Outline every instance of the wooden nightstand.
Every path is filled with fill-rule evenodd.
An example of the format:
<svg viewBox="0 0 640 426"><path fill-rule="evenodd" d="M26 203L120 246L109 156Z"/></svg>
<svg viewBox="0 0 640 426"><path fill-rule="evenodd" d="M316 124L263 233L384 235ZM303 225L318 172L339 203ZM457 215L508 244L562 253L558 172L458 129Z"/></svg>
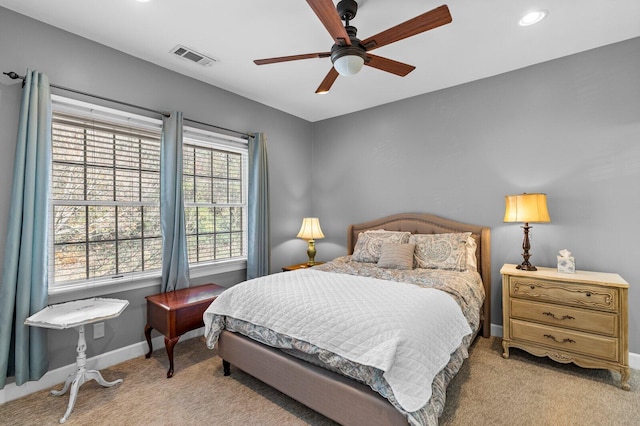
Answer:
<svg viewBox="0 0 640 426"><path fill-rule="evenodd" d="M621 373L621 389L629 390L630 371L628 357L628 283L617 274L579 271L574 274L559 273L553 268L538 267L538 271L521 271L513 265L505 264L501 270L503 285L503 358L509 358L509 347L517 347L537 356L545 356L562 363L572 362L582 367L611 369Z"/></svg>
<svg viewBox="0 0 640 426"><path fill-rule="evenodd" d="M151 337L151 332L154 328L165 336L164 341L170 364L167 374L167 378L172 378L174 370L173 350L181 335L189 331L204 326L203 317L204 312L215 298L227 288L214 284L207 284L145 297L147 301L147 322L144 332L150 349L145 358L150 358L153 351Z"/></svg>
<svg viewBox="0 0 640 426"><path fill-rule="evenodd" d="M291 265L283 267L282 270L284 272L288 271L292 271L300 269L304 269L323 264L324 262L317 262L316 261L314 265L309 265L305 262L299 264Z"/></svg>

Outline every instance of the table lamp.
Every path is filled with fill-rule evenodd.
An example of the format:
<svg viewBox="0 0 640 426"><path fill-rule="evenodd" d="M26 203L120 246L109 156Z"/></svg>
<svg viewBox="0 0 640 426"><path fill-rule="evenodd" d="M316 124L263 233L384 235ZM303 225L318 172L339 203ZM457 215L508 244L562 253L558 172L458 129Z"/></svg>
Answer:
<svg viewBox="0 0 640 426"><path fill-rule="evenodd" d="M315 239L320 239L325 237L321 229L320 224L318 218L303 218L303 222L297 237L308 241L308 247L307 251L308 259L307 265L311 266L315 265L315 257L316 253L315 244Z"/></svg>
<svg viewBox="0 0 640 426"><path fill-rule="evenodd" d="M505 209L504 222L520 222L525 224L521 227L524 229L523 251L522 255L524 259L521 265L516 266L516 268L528 271L535 271L538 269L529 262L530 255L529 252L530 248L529 233L530 228L529 223L535 222L540 223L546 223L550 222L550 217L547 209L546 194L538 193L524 193L516 195L509 195L505 197Z"/></svg>

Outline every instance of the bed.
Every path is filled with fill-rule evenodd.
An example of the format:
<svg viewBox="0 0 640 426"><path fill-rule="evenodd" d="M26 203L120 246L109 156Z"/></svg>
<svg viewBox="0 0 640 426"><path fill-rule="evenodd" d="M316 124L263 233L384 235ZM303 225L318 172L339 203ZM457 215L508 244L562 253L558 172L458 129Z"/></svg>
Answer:
<svg viewBox="0 0 640 426"><path fill-rule="evenodd" d="M477 335L490 337L490 228L462 223L432 215L407 213L348 226L347 239L348 255L311 269L270 275L267 282L248 293L220 297L204 312L205 334L210 349L216 346L223 363L225 375L230 374L230 366L240 369L339 423L346 425L435 425L444 407L447 384L457 372L466 356L468 347ZM376 336L395 332L395 328L365 336L371 326L364 320L345 319L332 324L326 317L310 328L315 337L307 339L293 332L290 336L283 332L289 322L300 322L297 327L307 327L300 321L287 321L299 305L307 312L314 310L306 304L329 293L330 306L339 305L342 297L347 281L357 295L369 294L370 285L391 293L404 293L408 287L410 296L399 303L407 304L420 297L435 297L433 305L443 306L451 302L458 305L460 314L444 321L448 324L458 324L457 330L439 331L432 340L446 340L453 335L445 362L427 359L422 365L422 352L435 352L435 349L419 350L404 338L395 339L403 342L392 350L400 366L382 367L388 360L359 352L357 337L346 338L348 349L341 349L344 341L319 347L306 342L321 334L325 323L329 329L349 322L349 328L356 328L355 323L364 322L363 328L355 333L370 344ZM444 237L462 239L464 235L472 236L475 245L473 250L465 243L466 258L475 251L474 259L469 264L475 271L419 269L406 271L378 267L377 262L367 261L363 245L368 239L378 239L381 235L404 239L394 243L418 243ZM273 319L273 328L256 327L235 310L247 299L256 298L259 305L265 305L275 290L279 291L295 291L296 305L281 305L280 297L274 297L275 307L265 308L270 312L288 312L281 318ZM445 329L433 319L421 324L416 333ZM436 371L425 387L422 376L407 377L406 371ZM447 289L448 294L437 289L451 276L455 277L454 291ZM386 309L395 309L390 294L384 296ZM404 361L394 352L412 354ZM468 285L474 290L458 290L474 280L478 283ZM414 284L406 284L413 276L419 276ZM435 289L424 289L426 279ZM258 319L265 313L254 307ZM422 311L437 311L433 306ZM248 282L235 287L248 287ZM346 336L342 331L336 336ZM390 243L384 249L395 245Z"/></svg>

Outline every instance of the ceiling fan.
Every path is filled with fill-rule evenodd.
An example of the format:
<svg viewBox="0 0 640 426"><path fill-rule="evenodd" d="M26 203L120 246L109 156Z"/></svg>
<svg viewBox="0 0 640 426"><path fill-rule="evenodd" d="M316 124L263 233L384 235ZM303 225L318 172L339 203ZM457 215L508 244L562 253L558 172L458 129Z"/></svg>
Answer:
<svg viewBox="0 0 640 426"><path fill-rule="evenodd" d="M339 75L355 75L365 65L403 77L413 71L415 67L404 63L367 53L372 50L421 33L452 22L452 18L446 5L441 6L388 29L361 41L356 37L357 29L349 24L356 14L358 5L355 0L342 0L334 7L332 0L306 0L325 27L335 42L330 52L322 52L254 60L254 64L261 65L304 59L331 57L333 66L316 91L319 94L327 93ZM341 21L345 21L344 27Z"/></svg>

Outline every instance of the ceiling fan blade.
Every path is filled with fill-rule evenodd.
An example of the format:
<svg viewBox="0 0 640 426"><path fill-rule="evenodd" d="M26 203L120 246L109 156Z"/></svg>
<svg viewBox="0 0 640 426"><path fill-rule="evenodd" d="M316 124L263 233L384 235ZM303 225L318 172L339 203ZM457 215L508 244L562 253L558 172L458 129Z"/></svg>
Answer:
<svg viewBox="0 0 640 426"><path fill-rule="evenodd" d="M365 62L365 65L384 71L403 77L408 74L417 67L410 65L386 58L370 54L366 54L370 60Z"/></svg>
<svg viewBox="0 0 640 426"><path fill-rule="evenodd" d="M452 18L446 4L441 6L384 31L366 39L361 42L367 51L381 47L389 44L421 33L426 31L452 22Z"/></svg>
<svg viewBox="0 0 640 426"><path fill-rule="evenodd" d="M255 65L262 65L290 61L306 59L319 58L330 57L332 53L328 52L318 52L320 53L315 53L296 55L280 57L268 58L264 59L254 60Z"/></svg>
<svg viewBox="0 0 640 426"><path fill-rule="evenodd" d="M328 92L335 81L340 74L332 67L328 74L326 76L317 89L315 93L318 94L324 94Z"/></svg>
<svg viewBox="0 0 640 426"><path fill-rule="evenodd" d="M314 12L318 17L334 40L335 43L339 45L351 45L350 38L345 28L334 4L332 0L307 0L307 2Z"/></svg>

